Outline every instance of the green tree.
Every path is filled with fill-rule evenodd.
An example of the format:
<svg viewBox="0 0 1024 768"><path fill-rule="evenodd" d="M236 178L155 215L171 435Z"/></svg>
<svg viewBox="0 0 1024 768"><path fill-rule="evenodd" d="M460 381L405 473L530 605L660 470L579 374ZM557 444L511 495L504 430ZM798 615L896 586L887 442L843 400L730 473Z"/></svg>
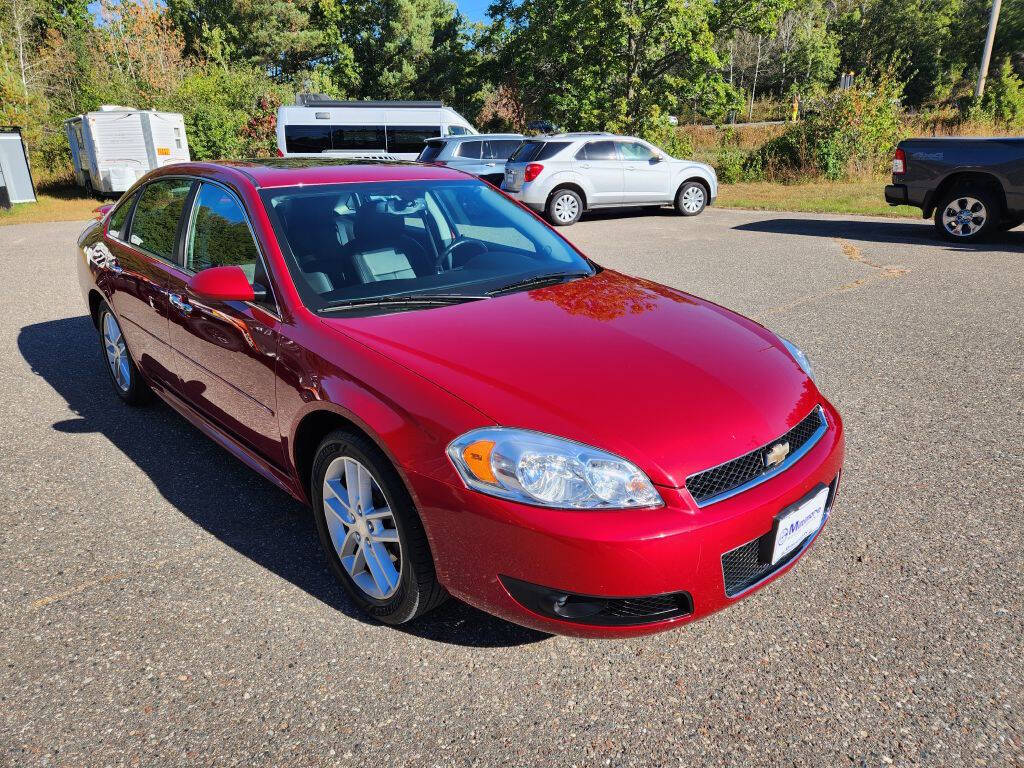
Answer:
<svg viewBox="0 0 1024 768"><path fill-rule="evenodd" d="M997 120L1012 128L1024 128L1024 82L1013 70L1008 57L1002 59L996 69L995 75L990 77L983 99L983 110Z"/></svg>

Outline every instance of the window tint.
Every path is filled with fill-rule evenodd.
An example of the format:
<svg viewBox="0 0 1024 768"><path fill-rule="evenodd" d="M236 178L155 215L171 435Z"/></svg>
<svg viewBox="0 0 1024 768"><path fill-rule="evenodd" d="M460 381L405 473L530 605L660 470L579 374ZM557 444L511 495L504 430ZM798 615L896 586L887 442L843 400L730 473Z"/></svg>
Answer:
<svg viewBox="0 0 1024 768"><path fill-rule="evenodd" d="M509 162L528 162L532 161L543 145L543 142L535 141L523 141L516 151L509 157Z"/></svg>
<svg viewBox="0 0 1024 768"><path fill-rule="evenodd" d="M385 132L383 126L332 126L332 150L366 150L385 151ZM423 147L419 146L417 151Z"/></svg>
<svg viewBox="0 0 1024 768"><path fill-rule="evenodd" d="M108 225L108 235L118 239L124 240L127 233L123 231L135 194L130 198L124 199L113 212Z"/></svg>
<svg viewBox="0 0 1024 768"><path fill-rule="evenodd" d="M193 182L187 179L167 179L148 184L142 191L131 222L130 242L163 259L174 261L175 239L177 228L185 202Z"/></svg>
<svg viewBox="0 0 1024 768"><path fill-rule="evenodd" d="M655 156L653 152L646 146L636 142L618 142L618 148L621 155L624 160L649 160Z"/></svg>
<svg viewBox="0 0 1024 768"><path fill-rule="evenodd" d="M387 151L393 153L419 153L427 139L439 136L441 132L440 126L388 126L387 131Z"/></svg>
<svg viewBox="0 0 1024 768"><path fill-rule="evenodd" d="M331 128L326 125L305 126L301 125L285 125L285 134L286 151L290 153L318 153L331 149Z"/></svg>
<svg viewBox="0 0 1024 768"><path fill-rule="evenodd" d="M465 159L480 159L482 148L484 142L480 141L467 141L459 143L455 156Z"/></svg>
<svg viewBox="0 0 1024 768"><path fill-rule="evenodd" d="M446 143L442 141L430 141L423 149L417 159L420 162L431 162L437 159L442 153Z"/></svg>
<svg viewBox="0 0 1024 768"><path fill-rule="evenodd" d="M599 141L587 143L581 151L577 153L576 159L599 160L617 160L619 159L615 149L615 143L611 141Z"/></svg>
<svg viewBox="0 0 1024 768"><path fill-rule="evenodd" d="M485 152L483 156L486 159L504 160L510 157L520 145L520 140L492 140L485 143Z"/></svg>
<svg viewBox="0 0 1024 768"><path fill-rule="evenodd" d="M462 135L469 135L471 132L466 128L462 126L454 125L449 125L447 129L447 135L455 136Z"/></svg>
<svg viewBox="0 0 1024 768"><path fill-rule="evenodd" d="M260 261L257 249L241 207L234 197L224 189L216 185L203 183L196 198L186 249L185 268L197 272L211 267L231 265L241 266L252 284L256 269Z"/></svg>
<svg viewBox="0 0 1024 768"><path fill-rule="evenodd" d="M550 159L560 153L563 149L569 145L567 142L545 142L540 150L536 155L534 159L537 160L545 160Z"/></svg>

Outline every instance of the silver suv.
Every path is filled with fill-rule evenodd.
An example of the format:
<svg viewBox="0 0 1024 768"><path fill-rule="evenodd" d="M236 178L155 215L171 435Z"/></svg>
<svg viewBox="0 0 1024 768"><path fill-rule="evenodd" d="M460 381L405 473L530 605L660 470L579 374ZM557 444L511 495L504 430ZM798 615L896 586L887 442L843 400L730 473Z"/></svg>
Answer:
<svg viewBox="0 0 1024 768"><path fill-rule="evenodd" d="M542 212L556 226L575 224L584 211L608 207L634 206L655 207L671 204L684 216L698 215L717 198L717 178L713 168L702 163L674 158L641 139L605 133L565 133L528 138L507 161L501 189L538 212Z"/></svg>
<svg viewBox="0 0 1024 768"><path fill-rule="evenodd" d="M519 146L525 137L521 134L475 134L429 139L416 161L439 163L473 174L495 185L500 185L503 179L505 162Z"/></svg>

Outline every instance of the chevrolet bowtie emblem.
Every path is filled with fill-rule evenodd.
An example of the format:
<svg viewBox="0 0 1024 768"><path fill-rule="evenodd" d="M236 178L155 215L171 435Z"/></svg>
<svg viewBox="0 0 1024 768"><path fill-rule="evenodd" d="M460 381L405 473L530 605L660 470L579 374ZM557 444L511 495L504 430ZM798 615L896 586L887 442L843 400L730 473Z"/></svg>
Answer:
<svg viewBox="0 0 1024 768"><path fill-rule="evenodd" d="M772 446L763 457L766 468L772 468L777 466L783 462L790 453L790 446L789 442L781 442Z"/></svg>

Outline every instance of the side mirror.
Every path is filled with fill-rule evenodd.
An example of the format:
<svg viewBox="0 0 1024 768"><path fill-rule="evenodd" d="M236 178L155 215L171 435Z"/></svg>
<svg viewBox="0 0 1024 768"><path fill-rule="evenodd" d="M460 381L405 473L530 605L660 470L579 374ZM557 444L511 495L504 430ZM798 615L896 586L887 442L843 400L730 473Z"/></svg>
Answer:
<svg viewBox="0 0 1024 768"><path fill-rule="evenodd" d="M238 265L212 267L196 273L188 282L188 291L199 298L214 301L242 301L253 302L255 298L254 291L245 273Z"/></svg>
<svg viewBox="0 0 1024 768"><path fill-rule="evenodd" d="M652 165L655 165L660 163L661 161L662 163L662 159L659 155L655 155L650 159L649 163Z"/></svg>

